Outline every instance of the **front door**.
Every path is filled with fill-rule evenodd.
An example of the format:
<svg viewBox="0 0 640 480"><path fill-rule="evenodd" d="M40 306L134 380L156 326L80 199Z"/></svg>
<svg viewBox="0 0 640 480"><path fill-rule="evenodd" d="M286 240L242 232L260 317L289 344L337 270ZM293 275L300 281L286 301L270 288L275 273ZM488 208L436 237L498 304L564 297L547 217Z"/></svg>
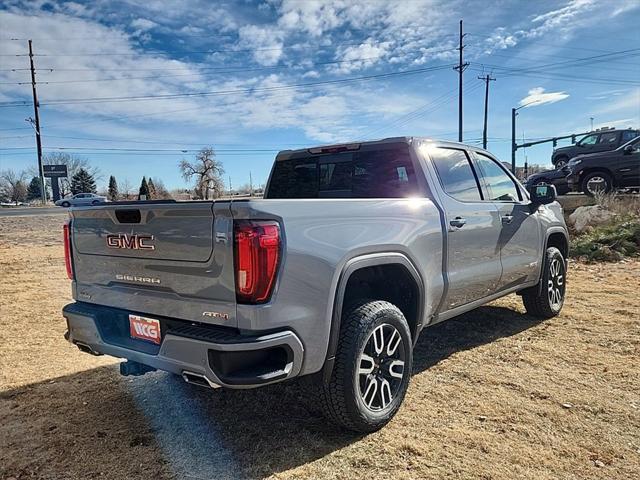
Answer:
<svg viewBox="0 0 640 480"><path fill-rule="evenodd" d="M502 273L498 286L498 290L504 290L535 278L537 274L539 263L542 259L539 248L542 243L540 223L535 213L531 212L528 199L522 189L500 163L494 159L481 153L474 152L474 163L480 178L484 197L494 203L499 212L501 227L498 241L502 266Z"/></svg>
<svg viewBox="0 0 640 480"><path fill-rule="evenodd" d="M610 166L616 171L616 176L619 178L620 186L625 187L635 187L640 186L640 138L631 144L630 143L631 150L627 151L615 152L620 154L613 160L614 164Z"/></svg>
<svg viewBox="0 0 640 480"><path fill-rule="evenodd" d="M446 232L446 269L448 276L448 285L443 306L444 311L449 310L488 296L496 292L502 269L500 260L499 243L501 227L498 209L494 203L484 201L467 153L463 149L445 148L430 148L428 152L438 182L433 182L445 212Z"/></svg>

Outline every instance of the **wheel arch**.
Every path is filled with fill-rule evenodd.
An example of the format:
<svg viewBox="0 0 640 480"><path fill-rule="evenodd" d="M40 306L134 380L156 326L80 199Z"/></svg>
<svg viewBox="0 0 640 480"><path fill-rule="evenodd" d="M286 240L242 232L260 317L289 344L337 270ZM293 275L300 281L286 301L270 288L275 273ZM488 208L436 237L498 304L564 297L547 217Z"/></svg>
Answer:
<svg viewBox="0 0 640 480"><path fill-rule="evenodd" d="M380 272L390 274L397 285L404 285L397 282L407 282L411 292L406 303L394 301L407 319L414 344L418 337L422 326L425 306L425 284L415 265L405 254L398 252L377 252L379 253L366 254L353 258L346 262L340 273L338 282L334 292L329 339L325 361L322 371L323 382L328 382L332 372L338 343L343 311L349 305L350 299L355 299L364 290L359 290L360 279L364 278L381 282ZM387 294L377 295L376 300L385 300L390 301L394 293L387 289Z"/></svg>
<svg viewBox="0 0 640 480"><path fill-rule="evenodd" d="M559 229L551 229L547 232L545 240L544 248L545 252L548 247L555 247L559 249L563 256L566 262L568 257L569 249L569 241L568 237L566 233L563 229L557 228Z"/></svg>
<svg viewBox="0 0 640 480"><path fill-rule="evenodd" d="M564 257L565 271L568 266L569 240L566 230L561 227L552 227L546 231L543 247L538 287L540 293L544 287L541 280L542 280L544 272L544 260L545 262L547 248L552 247L558 248Z"/></svg>

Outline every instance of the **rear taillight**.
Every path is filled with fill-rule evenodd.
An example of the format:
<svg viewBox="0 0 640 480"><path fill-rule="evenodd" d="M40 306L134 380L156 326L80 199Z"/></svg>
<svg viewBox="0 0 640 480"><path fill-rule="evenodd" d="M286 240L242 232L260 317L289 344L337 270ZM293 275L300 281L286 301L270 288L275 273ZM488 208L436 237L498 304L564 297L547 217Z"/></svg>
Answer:
<svg viewBox="0 0 640 480"><path fill-rule="evenodd" d="M71 255L70 221L67 221L63 226L63 237L64 247L65 263L67 275L70 280L74 279L72 264Z"/></svg>
<svg viewBox="0 0 640 480"><path fill-rule="evenodd" d="M281 240L279 223L273 221L234 221L235 255L236 294L238 303L262 303L268 301L274 285L281 253Z"/></svg>

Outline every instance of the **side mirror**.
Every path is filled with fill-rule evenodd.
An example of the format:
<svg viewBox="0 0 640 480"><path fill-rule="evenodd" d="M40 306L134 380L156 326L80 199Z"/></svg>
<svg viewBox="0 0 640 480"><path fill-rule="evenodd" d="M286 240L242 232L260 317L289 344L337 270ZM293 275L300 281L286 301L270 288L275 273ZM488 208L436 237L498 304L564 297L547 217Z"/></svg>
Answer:
<svg viewBox="0 0 640 480"><path fill-rule="evenodd" d="M530 195L531 203L534 208L544 205L552 203L556 200L557 195L556 191L555 186L543 183L542 184L534 185L528 187L527 189Z"/></svg>
<svg viewBox="0 0 640 480"><path fill-rule="evenodd" d="M623 150L623 153L626 155L632 154L634 150L634 149L633 145L626 145Z"/></svg>

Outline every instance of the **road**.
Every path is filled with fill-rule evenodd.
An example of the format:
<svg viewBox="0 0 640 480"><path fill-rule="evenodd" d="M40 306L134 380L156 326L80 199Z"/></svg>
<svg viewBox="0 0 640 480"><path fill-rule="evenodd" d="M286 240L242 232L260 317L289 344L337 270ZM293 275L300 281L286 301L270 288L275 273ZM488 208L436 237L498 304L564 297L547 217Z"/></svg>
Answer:
<svg viewBox="0 0 640 480"><path fill-rule="evenodd" d="M46 215L57 214L62 215L67 214L68 210L66 208L58 207L42 207L44 208L36 207L10 207L6 208L0 208L0 217L5 216L19 216L42 215Z"/></svg>

